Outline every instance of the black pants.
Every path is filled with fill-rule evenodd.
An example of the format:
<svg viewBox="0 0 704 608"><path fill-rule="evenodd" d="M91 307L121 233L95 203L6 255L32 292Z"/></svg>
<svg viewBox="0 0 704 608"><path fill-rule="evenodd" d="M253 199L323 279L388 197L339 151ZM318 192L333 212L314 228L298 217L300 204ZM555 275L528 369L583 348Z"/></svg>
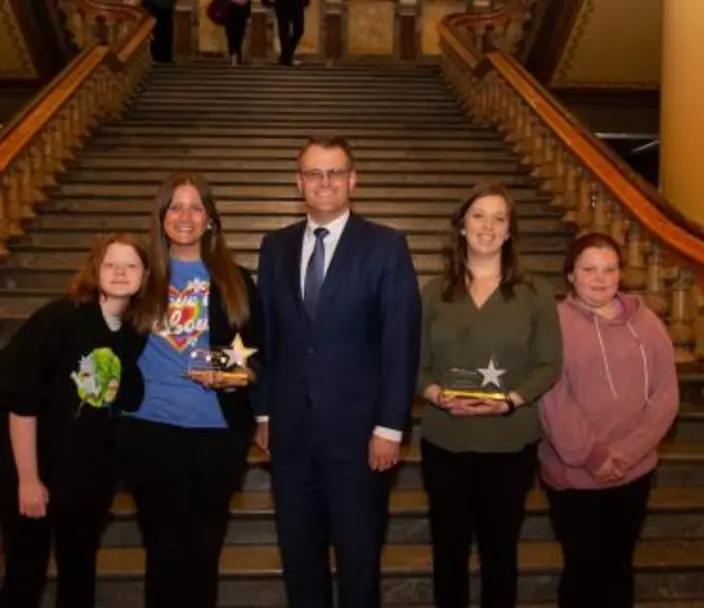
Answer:
<svg viewBox="0 0 704 608"><path fill-rule="evenodd" d="M248 20L251 13L251 4L240 5L230 2L227 21L225 29L227 36L229 55L237 55L241 60L242 56L242 46L246 30Z"/></svg>
<svg viewBox="0 0 704 608"><path fill-rule="evenodd" d="M219 559L227 527L231 494L240 484L246 465L248 438L220 429L189 429L132 419L125 419L121 421L118 435L120 456L126 483L133 495L138 509L138 518L147 555L145 590L145 608L215 608L217 601Z"/></svg>
<svg viewBox="0 0 704 608"><path fill-rule="evenodd" d="M279 62L285 65L291 65L297 47L304 32L304 17L305 5L302 0L281 0L276 2L275 7L275 11L277 22L277 27L281 50Z"/></svg>
<svg viewBox="0 0 704 608"><path fill-rule="evenodd" d="M8 503L2 510L2 532L5 556L5 580L0 596L0 608L37 608L40 604L46 581L46 572L53 543L58 572L56 608L93 608L95 600L96 559L101 537L107 522L111 500L107 499L76 510L62 512L50 503L48 517L36 519L20 516L16 504L12 509Z"/></svg>
<svg viewBox="0 0 704 608"><path fill-rule="evenodd" d="M173 57L173 9L170 9L154 6L147 2L142 5L156 20L150 47L151 51L152 59L157 62L167 63L172 61Z"/></svg>
<svg viewBox="0 0 704 608"><path fill-rule="evenodd" d="M481 565L481 607L486 608L514 608L517 595L517 545L525 513L525 499L533 482L536 465L536 446L529 446L517 453L479 453L475 452L453 453L423 440L421 445L423 478L429 501L429 510L433 555L434 595L437 608L467 608L469 604L469 577L468 564L473 540L476 536Z"/></svg>
<svg viewBox="0 0 704 608"><path fill-rule="evenodd" d="M651 475L647 475L624 486L600 490L561 490L547 489L551 519L564 556L564 567L559 590L559 608L631 608L634 604L633 555L645 517L651 484Z"/></svg>

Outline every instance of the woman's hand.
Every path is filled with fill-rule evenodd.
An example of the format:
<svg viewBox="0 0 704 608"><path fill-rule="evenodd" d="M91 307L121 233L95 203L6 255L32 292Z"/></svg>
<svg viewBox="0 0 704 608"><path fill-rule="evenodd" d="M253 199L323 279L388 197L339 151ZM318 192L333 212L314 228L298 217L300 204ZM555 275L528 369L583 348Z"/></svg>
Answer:
<svg viewBox="0 0 704 608"><path fill-rule="evenodd" d="M33 518L41 518L46 516L49 497L48 491L40 479L36 478L25 481L20 481L18 489L19 498L18 505L20 514L26 517Z"/></svg>
<svg viewBox="0 0 704 608"><path fill-rule="evenodd" d="M623 479L625 475L625 472L611 454L610 454L598 470L592 474L594 478L601 483L611 483L619 481Z"/></svg>
<svg viewBox="0 0 704 608"><path fill-rule="evenodd" d="M448 407L448 411L453 415L462 417L471 416L480 416L501 415L507 413L509 409L509 405L505 401L473 399L454 398L452 404Z"/></svg>

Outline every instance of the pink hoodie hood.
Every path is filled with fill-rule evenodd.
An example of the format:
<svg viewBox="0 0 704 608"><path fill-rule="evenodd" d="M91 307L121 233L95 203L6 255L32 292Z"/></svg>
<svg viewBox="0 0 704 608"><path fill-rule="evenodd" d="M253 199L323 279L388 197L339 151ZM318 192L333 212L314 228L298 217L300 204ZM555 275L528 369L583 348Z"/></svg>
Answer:
<svg viewBox="0 0 704 608"><path fill-rule="evenodd" d="M563 339L564 367L560 381L542 398L539 408L547 437L540 448L543 479L551 486L561 488L590 488L605 487L592 477L610 454L623 461L627 470L626 483L650 471L657 463L656 447L672 423L679 405L678 388L671 341L661 321L636 295L619 293L617 297L622 306L622 314L614 319L606 319L583 305L574 296L569 296L558 305Z"/></svg>

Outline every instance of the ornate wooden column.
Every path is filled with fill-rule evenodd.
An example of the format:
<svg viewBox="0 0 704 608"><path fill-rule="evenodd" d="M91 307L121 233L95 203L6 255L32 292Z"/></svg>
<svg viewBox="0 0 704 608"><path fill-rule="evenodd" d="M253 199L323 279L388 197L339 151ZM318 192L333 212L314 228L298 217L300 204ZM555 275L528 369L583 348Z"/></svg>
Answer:
<svg viewBox="0 0 704 608"><path fill-rule="evenodd" d="M344 0L325 0L323 6L323 16L324 22L323 26L324 40L324 44L323 49L326 65L330 66L341 60L343 53L343 27L345 8Z"/></svg>
<svg viewBox="0 0 704 608"><path fill-rule="evenodd" d="M252 14L250 20L248 36L249 38L249 57L254 61L265 59L267 57L269 48L268 39L268 14L271 9L264 7L260 0L252 0Z"/></svg>
<svg viewBox="0 0 704 608"><path fill-rule="evenodd" d="M396 54L399 59L403 61L415 61L419 53L419 4L417 0L398 0L396 13L397 13L396 27L397 31L397 45Z"/></svg>

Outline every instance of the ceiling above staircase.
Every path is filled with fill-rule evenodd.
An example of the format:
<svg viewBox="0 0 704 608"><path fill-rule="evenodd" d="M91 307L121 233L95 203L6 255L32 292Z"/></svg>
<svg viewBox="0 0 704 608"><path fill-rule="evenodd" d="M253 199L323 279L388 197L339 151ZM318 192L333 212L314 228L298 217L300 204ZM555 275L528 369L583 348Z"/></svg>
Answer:
<svg viewBox="0 0 704 608"><path fill-rule="evenodd" d="M528 67L539 79L553 89L584 88L607 90L655 91L660 87L661 27L662 0L546 0L539 33L527 60Z"/></svg>

